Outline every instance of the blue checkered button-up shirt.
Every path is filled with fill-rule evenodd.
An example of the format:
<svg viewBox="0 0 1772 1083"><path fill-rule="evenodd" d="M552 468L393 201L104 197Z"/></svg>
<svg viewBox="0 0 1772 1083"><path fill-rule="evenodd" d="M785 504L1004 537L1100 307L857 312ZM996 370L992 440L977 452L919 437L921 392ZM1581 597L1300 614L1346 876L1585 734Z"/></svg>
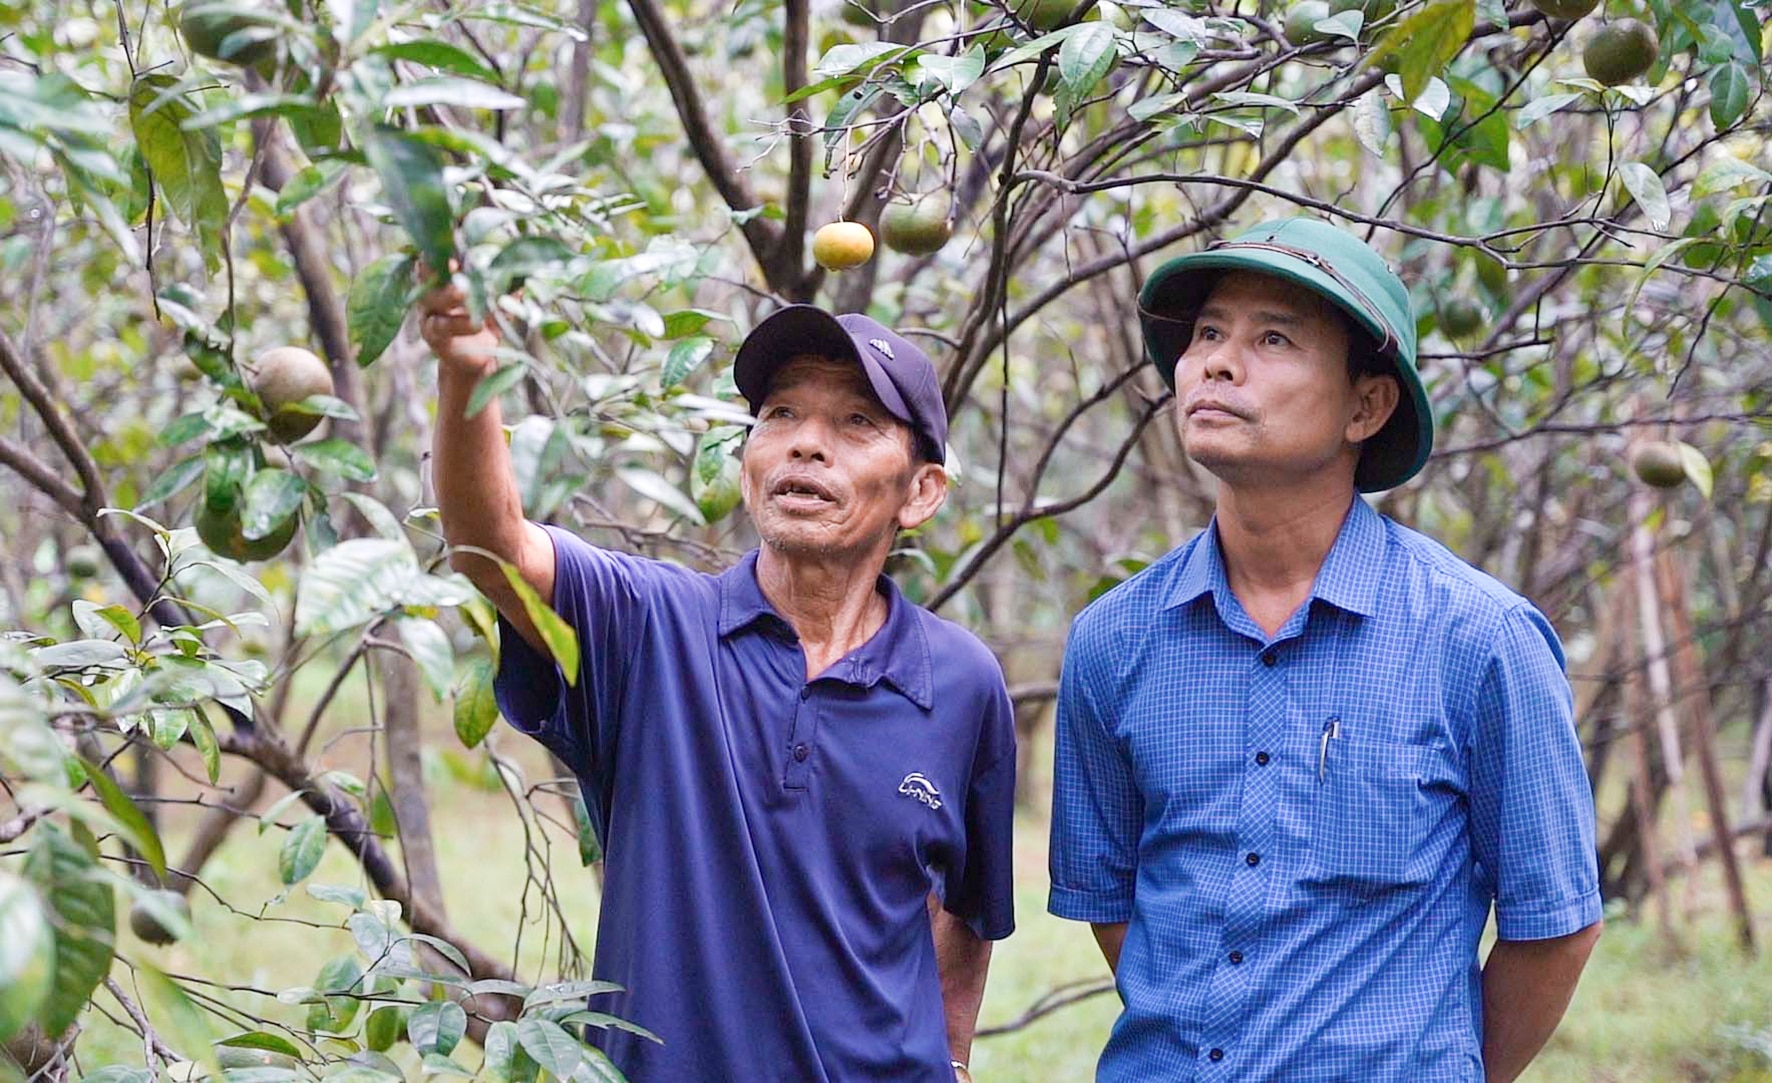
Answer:
<svg viewBox="0 0 1772 1083"><path fill-rule="evenodd" d="M1125 1006L1100 1061L1100 1081L1481 1081L1480 937L1493 904L1501 938L1527 940L1565 936L1600 920L1592 808L1558 637L1535 607L1427 538L1387 520L1356 498L1308 600L1270 640L1229 591L1214 527L1094 603L1075 621L1065 659L1059 705L1050 908L1058 916L1098 923L1129 923L1116 977Z"/></svg>

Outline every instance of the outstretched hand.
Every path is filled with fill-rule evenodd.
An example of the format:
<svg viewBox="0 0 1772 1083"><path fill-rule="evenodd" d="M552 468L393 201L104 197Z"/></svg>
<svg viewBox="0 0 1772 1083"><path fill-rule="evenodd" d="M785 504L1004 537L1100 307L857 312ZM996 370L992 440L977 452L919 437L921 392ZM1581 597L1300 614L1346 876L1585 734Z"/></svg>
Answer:
<svg viewBox="0 0 1772 1083"><path fill-rule="evenodd" d="M499 337L489 318L476 324L468 314L465 295L458 286L451 284L437 287L424 294L418 302L420 333L443 366L460 369L484 370L492 364Z"/></svg>

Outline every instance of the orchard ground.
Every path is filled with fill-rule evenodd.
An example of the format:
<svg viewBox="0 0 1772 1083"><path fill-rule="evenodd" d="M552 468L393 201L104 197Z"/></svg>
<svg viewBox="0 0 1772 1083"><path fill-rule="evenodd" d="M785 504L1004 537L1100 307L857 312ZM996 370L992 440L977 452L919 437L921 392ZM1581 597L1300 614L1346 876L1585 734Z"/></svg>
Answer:
<svg viewBox="0 0 1772 1083"><path fill-rule="evenodd" d="M1693 893L1699 919L1681 929L1684 951L1669 948L1649 913L1639 922L1614 914L1559 1033L1525 1078L1532 1083L1772 1083L1772 860L1760 857L1757 839L1740 844L1764 954L1749 962L1735 947L1716 866L1707 866ZM173 974L202 975L266 993L309 984L326 959L352 951L348 932L322 927L343 921L340 907L314 901L300 885L278 903L277 850L283 831L242 821L201 875L204 883L239 912L233 913L200 887L192 892L195 936L165 949L149 947L123 931L122 955L155 963ZM521 978L540 981L554 977L559 943L545 943L532 888L524 922L524 829L510 798L480 773L486 756L459 748L443 705L427 715L426 771L449 918L458 930L498 956L520 959ZM1033 804L1017 821L1018 932L996 950L980 1025L1010 1022L1057 985L1102 978L1107 972L1087 928L1045 914L1049 736L1034 753ZM1109 993L1060 1010L1016 1032L979 1041L972 1061L982 1082L1089 1081L1119 1004ZM554 875L575 936L588 952L594 942L597 881L578 861L574 840L556 823L544 827ZM344 732L364 719L359 678L346 686L354 702L331 713L327 767L365 771L365 731ZM84 1072L108 1063L141 1063L140 1039L90 1012L84 1022L93 1032L81 1047ZM499 752L518 761L529 785L549 776L549 764L532 742L501 724L490 739ZM299 1025L303 1009L280 1004L269 995L208 990L257 1015ZM359 869L336 843L332 843L309 883L361 884ZM195 815L174 804L162 825L169 856L182 854ZM311 666L290 710L301 718L323 675ZM566 815L558 802L543 796L538 806L557 819ZM455 1059L477 1067L479 1053L464 1049ZM265 808L283 793L273 783L260 803ZM280 818L291 825L307 815L299 809ZM96 1001L114 1013L117 1006L101 991ZM1676 880L1672 894L1678 909L1682 889ZM415 1061L407 1078L421 1078Z"/></svg>

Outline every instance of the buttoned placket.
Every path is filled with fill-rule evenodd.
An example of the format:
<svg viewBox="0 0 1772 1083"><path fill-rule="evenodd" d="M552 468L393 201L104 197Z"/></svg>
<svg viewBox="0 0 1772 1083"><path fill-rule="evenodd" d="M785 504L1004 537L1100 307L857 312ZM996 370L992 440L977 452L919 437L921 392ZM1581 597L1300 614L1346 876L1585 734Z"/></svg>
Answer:
<svg viewBox="0 0 1772 1083"><path fill-rule="evenodd" d="M806 790L816 741L819 709L816 682L808 682L802 686L793 702L787 745L787 756L783 779L784 788L788 790Z"/></svg>

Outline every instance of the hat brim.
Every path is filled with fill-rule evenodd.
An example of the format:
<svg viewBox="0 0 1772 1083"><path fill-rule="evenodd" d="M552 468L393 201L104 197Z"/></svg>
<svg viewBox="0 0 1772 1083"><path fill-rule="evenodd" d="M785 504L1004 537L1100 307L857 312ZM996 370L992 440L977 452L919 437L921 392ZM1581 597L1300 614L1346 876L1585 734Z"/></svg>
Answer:
<svg viewBox="0 0 1772 1083"><path fill-rule="evenodd" d="M833 315L813 305L797 304L784 307L761 321L744 340L735 356L733 374L736 386L755 414L766 399L774 376L781 366L796 356L814 355L855 362L863 371L872 390L889 412L918 432L918 423L903 397L882 366L867 353Z"/></svg>
<svg viewBox="0 0 1772 1083"><path fill-rule="evenodd" d="M1173 389L1176 363L1191 341L1193 318L1220 276L1230 270L1243 270L1273 276L1316 293L1332 303L1376 343L1393 344L1375 354L1398 381L1401 393L1395 411L1382 429L1364 443L1355 474L1356 488L1367 493L1398 487L1419 472L1432 450L1433 436L1431 405L1414 365L1401 362L1394 347L1397 336L1329 274L1295 257L1269 250L1230 250L1209 250L1175 258L1157 268L1139 293L1138 312L1146 351L1166 384Z"/></svg>

